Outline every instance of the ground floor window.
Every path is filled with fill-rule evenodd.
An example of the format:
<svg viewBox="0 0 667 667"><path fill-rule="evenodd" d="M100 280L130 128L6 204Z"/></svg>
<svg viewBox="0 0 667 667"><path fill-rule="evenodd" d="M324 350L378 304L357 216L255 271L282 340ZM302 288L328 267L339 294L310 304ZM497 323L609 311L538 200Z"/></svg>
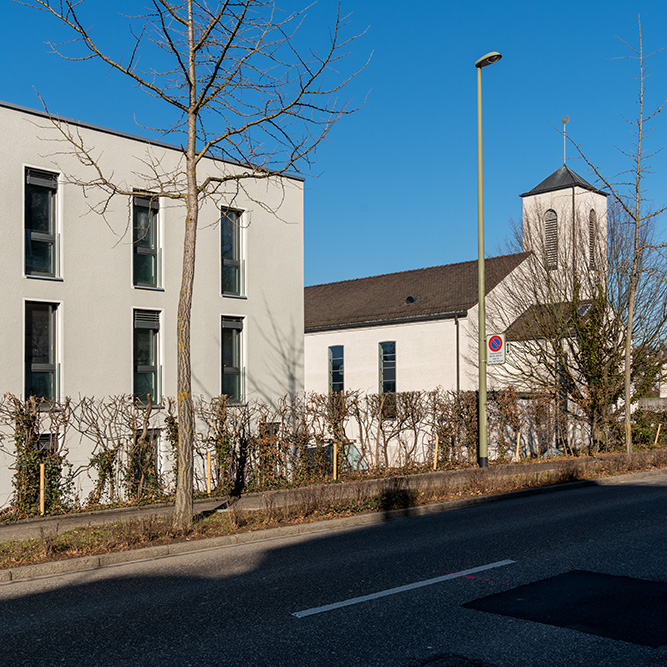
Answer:
<svg viewBox="0 0 667 667"><path fill-rule="evenodd" d="M329 393L338 393L344 391L344 368L343 364L344 360L344 347L340 345L328 347L329 357Z"/></svg>
<svg viewBox="0 0 667 667"><path fill-rule="evenodd" d="M389 419L394 419L396 416L396 345L395 341L388 341L379 343L379 393L381 394L382 406L382 418Z"/></svg>
<svg viewBox="0 0 667 667"><path fill-rule="evenodd" d="M221 330L222 350L222 394L227 396L230 402L242 402L244 393L243 380L244 376L242 358L242 342L243 322L242 318L223 317Z"/></svg>
<svg viewBox="0 0 667 667"><path fill-rule="evenodd" d="M159 403L160 399L159 335L160 325L160 313L155 311L134 310L134 319L133 362L133 392L136 399L142 403L147 403L149 393L153 403Z"/></svg>
<svg viewBox="0 0 667 667"><path fill-rule="evenodd" d="M58 366L56 356L56 320L57 304L38 302L26 302L25 311L25 343L24 348L25 370L25 396L55 400L58 400Z"/></svg>
<svg viewBox="0 0 667 667"><path fill-rule="evenodd" d="M396 393L396 345L395 341L379 343L379 389L380 393Z"/></svg>

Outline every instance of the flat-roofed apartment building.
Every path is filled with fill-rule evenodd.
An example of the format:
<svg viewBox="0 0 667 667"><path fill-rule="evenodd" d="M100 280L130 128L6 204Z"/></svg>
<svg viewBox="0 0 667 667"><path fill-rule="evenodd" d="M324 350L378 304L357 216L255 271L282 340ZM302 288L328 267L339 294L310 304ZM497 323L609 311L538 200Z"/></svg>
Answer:
<svg viewBox="0 0 667 667"><path fill-rule="evenodd" d="M146 176L154 167L166 175L183 169L182 149L77 121L61 119L62 127L82 140L108 175L126 191L141 190L141 196L113 196L107 203L100 189L81 185L95 180L95 169L83 166L52 121L44 113L0 102L0 134L4 156L0 164L0 229L2 301L0 307L0 391L24 398L32 394L60 401L67 397L132 394L144 400L149 392L156 403L176 394L176 322L182 267L185 206L176 200L150 196L151 179ZM191 338L193 394L210 398L224 393L237 402L256 397L270 402L303 389L303 181L295 176L244 180L241 188L233 184L218 197L203 200L200 208ZM223 173L241 173L243 166L206 158L199 165L200 179ZM11 456L0 467L0 507L11 498ZM69 446L69 458L75 467L86 462L91 452L73 442Z"/></svg>

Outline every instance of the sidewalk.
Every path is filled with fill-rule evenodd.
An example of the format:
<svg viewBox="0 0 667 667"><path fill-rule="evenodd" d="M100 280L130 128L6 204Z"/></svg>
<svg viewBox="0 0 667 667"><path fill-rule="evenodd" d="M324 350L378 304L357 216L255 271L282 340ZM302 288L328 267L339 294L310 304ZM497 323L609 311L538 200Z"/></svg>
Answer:
<svg viewBox="0 0 667 667"><path fill-rule="evenodd" d="M662 477L663 484L667 486L667 468L592 480L585 480L506 493L484 496L382 512L376 512L303 524L298 524L189 541L175 542L170 544L84 557L0 570L0 583L8 583L89 570L143 560L150 560L199 551L297 535L339 530L349 530L359 527L383 523L400 518L433 514L477 505L535 495L569 490L594 485L617 485L650 481ZM216 501L197 501L216 505Z"/></svg>
<svg viewBox="0 0 667 667"><path fill-rule="evenodd" d="M492 465L488 469L468 468L424 473L386 478L322 484L296 488L245 494L237 498L219 497L194 501L195 513L223 511L231 507L245 511L283 508L292 505L314 504L321 505L360 498L379 497L402 491L412 491L461 486L470 482L472 476L478 479L511 477L519 474L537 476L575 467L584 470L597 460L592 457L582 457L577 459L554 460L542 463ZM174 503L159 503L150 505L101 510L64 515L26 519L14 522L0 522L0 541L31 539L89 525L102 525L118 521L131 521L150 516L159 517L169 516L173 513ZM635 456L650 456L649 451Z"/></svg>

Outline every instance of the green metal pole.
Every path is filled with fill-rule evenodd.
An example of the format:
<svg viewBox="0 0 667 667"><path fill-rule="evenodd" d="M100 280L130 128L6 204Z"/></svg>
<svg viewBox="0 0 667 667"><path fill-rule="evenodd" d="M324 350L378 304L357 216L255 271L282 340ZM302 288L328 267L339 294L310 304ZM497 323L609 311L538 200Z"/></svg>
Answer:
<svg viewBox="0 0 667 667"><path fill-rule="evenodd" d="M482 68L477 66L477 140L478 148L477 153L478 161L478 319L479 341L479 381L478 404L479 431L478 446L478 465L483 468L488 467L487 416L487 370L486 335L485 292L485 262L484 237L483 173L482 126Z"/></svg>

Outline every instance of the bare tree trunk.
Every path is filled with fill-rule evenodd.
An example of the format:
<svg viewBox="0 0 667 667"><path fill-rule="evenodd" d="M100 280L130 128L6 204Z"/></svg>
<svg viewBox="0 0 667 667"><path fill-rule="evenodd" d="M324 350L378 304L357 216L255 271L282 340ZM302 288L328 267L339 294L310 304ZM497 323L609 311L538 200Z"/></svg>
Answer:
<svg viewBox="0 0 667 667"><path fill-rule="evenodd" d="M195 433L195 419L191 383L191 363L190 346L191 314L195 267L196 242L198 215L198 198L196 152L197 110L194 47L192 0L188 0L188 37L189 47L190 103L188 113L188 142L186 152L187 192L187 209L184 238L184 246L181 290L179 296L177 320L177 400L179 420L178 478L175 505L175 524L177 528L186 529L191 525L193 517L193 449Z"/></svg>
<svg viewBox="0 0 667 667"><path fill-rule="evenodd" d="M177 321L177 399L179 422L178 461L178 473L175 509L175 523L178 528L185 529L192 523L193 511L193 448L195 429L195 420L191 384L190 335L191 321L192 289L194 281L197 220L197 207L191 208L193 202L188 198L188 211L185 228L182 283L179 299ZM192 177L188 173L188 181Z"/></svg>
<svg viewBox="0 0 667 667"><path fill-rule="evenodd" d="M627 325L625 334L624 391L624 421L626 453L631 454L633 449L632 440L631 413L632 387L631 379L632 375L633 348L632 344L633 334L633 327L634 307L638 268L638 261L639 255L635 245L635 251L629 292ZM638 236L639 232L638 223L635 226L635 243L638 243Z"/></svg>
<svg viewBox="0 0 667 667"><path fill-rule="evenodd" d="M625 336L624 401L624 420L626 452L629 456L632 452L631 405L632 389L631 385L633 354L633 332L634 310L639 270L639 262L642 252L640 245L640 237L641 209L642 147L644 115L644 62L641 23L639 29L639 50L638 54L640 74L639 79L639 110L637 124L637 138L634 171L635 176L634 193L634 213L632 217L633 235L632 262L628 299L628 309L627 324Z"/></svg>

